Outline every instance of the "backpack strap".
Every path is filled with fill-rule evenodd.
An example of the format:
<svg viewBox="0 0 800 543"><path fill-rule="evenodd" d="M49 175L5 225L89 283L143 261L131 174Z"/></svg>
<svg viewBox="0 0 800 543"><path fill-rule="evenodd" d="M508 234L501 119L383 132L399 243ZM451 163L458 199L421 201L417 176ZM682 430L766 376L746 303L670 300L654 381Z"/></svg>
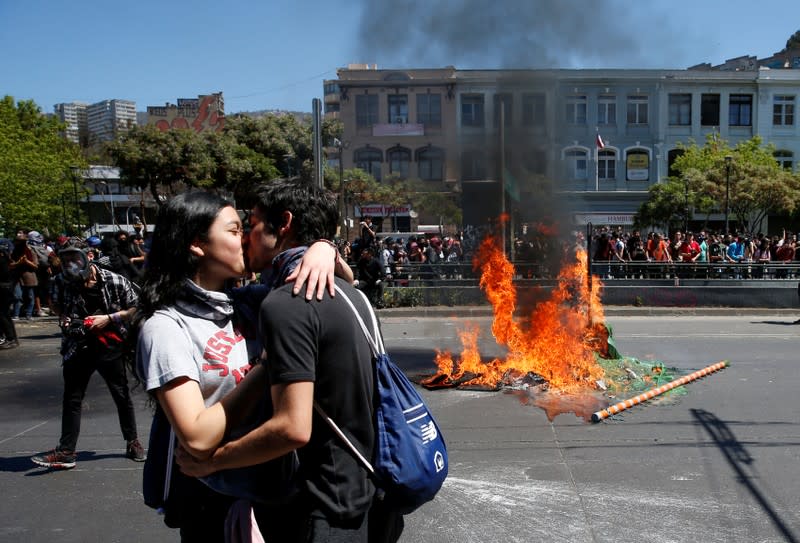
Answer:
<svg viewBox="0 0 800 543"><path fill-rule="evenodd" d="M350 299L338 285L335 285L336 292L342 296L353 312L375 356L382 354L386 354L384 343L378 327L377 318L371 305L365 294L361 290L356 290L362 297L369 311L372 323L373 333L370 333L363 319Z"/></svg>
<svg viewBox="0 0 800 543"><path fill-rule="evenodd" d="M356 309L353 303L338 285L335 285L336 292L340 295L349 306L356 318L369 344L374 356L385 353L385 349L377 324L377 319L367 298L361 291L358 291L366 303L370 313L373 326L375 333L374 337L369 331L361 316ZM356 458L365 468L371 475L375 474L374 466L365 458L341 429L327 414L315 399L314 404L314 408L332 430L343 442Z"/></svg>

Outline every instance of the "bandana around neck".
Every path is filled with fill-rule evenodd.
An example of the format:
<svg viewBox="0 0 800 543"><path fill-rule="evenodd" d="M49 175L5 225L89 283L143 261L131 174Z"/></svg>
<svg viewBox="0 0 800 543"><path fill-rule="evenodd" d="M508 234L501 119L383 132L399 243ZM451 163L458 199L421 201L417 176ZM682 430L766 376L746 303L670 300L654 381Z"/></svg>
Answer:
<svg viewBox="0 0 800 543"><path fill-rule="evenodd" d="M283 285L286 279L297 266L300 262L308 246L299 246L286 250L279 254L273 259L271 275L266 283L272 288L276 288Z"/></svg>
<svg viewBox="0 0 800 543"><path fill-rule="evenodd" d="M189 279L185 279L184 285L183 296L176 301L176 306L187 312L196 316L213 320L219 320L232 317L233 312L233 308L230 297L226 293L214 291L205 290Z"/></svg>

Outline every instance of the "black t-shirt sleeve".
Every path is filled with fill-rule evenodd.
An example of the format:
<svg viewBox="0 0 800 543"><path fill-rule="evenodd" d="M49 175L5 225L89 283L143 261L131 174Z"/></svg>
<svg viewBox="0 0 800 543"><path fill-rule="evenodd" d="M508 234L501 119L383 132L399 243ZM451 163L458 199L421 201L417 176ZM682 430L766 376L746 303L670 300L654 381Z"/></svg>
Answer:
<svg viewBox="0 0 800 543"><path fill-rule="evenodd" d="M308 302L300 296L292 296L290 287L282 287L271 292L261 306L259 324L267 355L266 365L271 384L316 380L316 362L318 358L319 317L313 306L313 302Z"/></svg>

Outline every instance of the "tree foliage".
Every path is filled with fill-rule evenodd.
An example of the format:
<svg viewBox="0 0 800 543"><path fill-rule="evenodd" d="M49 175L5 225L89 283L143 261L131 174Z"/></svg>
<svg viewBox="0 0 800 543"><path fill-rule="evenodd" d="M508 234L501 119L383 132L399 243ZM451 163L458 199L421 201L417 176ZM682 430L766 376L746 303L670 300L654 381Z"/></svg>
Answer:
<svg viewBox="0 0 800 543"><path fill-rule="evenodd" d="M12 96L5 96L0 102L0 228L7 233L17 228L37 229L49 235L64 231L71 234L75 226L75 186L73 182L73 170L85 166L78 147L61 136L65 127L54 118L45 116L33 101L15 102Z"/></svg>
<svg viewBox="0 0 800 543"><path fill-rule="evenodd" d="M638 225L669 225L692 218L693 213L709 214L713 212L724 212L727 204L730 217L745 230L751 232L760 231L766 217L772 214L791 214L800 202L800 179L789 171L782 168L774 156L774 145L763 145L761 138L757 136L739 143L733 149L724 141L710 134L703 147L693 144L679 146L683 153L674 161L673 168L679 174L651 187L649 199L639 209L636 219Z"/></svg>

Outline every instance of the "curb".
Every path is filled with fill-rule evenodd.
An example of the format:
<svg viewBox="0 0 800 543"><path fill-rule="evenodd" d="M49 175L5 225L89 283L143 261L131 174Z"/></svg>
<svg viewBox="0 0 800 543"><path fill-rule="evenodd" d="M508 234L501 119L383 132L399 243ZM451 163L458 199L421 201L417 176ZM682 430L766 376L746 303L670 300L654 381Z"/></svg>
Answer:
<svg viewBox="0 0 800 543"><path fill-rule="evenodd" d="M674 316L678 317L695 316L720 316L731 317L756 315L761 316L776 316L797 318L800 314L800 309L772 308L707 307L658 307L648 306L644 307L626 306L603 306L604 316ZM436 306L380 309L375 312L383 318L453 318L466 318L493 317L493 312L491 306Z"/></svg>

